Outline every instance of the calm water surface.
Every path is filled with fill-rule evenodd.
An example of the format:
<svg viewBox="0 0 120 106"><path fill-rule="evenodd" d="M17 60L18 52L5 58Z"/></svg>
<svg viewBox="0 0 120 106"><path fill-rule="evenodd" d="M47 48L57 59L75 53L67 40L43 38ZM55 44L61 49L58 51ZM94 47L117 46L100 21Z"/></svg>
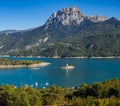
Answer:
<svg viewBox="0 0 120 106"><path fill-rule="evenodd" d="M27 85L31 85L34 87L38 84L38 87L43 88L41 87L47 86L44 84L55 85L64 86L68 86L72 87L75 86L79 86L83 83L89 83L105 81L106 80L116 78L120 78L120 59L60 59L42 58L10 58L13 59L24 60L22 59L31 60L40 60L51 63L51 64L45 67L31 68L22 68L4 69L0 69L0 84L13 84L16 86ZM68 63L71 64L76 67L75 68L71 70L67 70L61 69L61 67ZM37 84L36 83L37 81Z"/></svg>

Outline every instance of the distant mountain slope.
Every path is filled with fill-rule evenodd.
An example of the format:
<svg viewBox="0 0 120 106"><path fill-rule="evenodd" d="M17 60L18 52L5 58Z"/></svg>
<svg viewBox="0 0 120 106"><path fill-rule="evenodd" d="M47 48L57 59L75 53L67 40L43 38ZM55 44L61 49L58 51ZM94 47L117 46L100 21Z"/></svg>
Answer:
<svg viewBox="0 0 120 106"><path fill-rule="evenodd" d="M120 21L115 18L114 17L109 19L105 16L86 16L81 13L79 9L75 7L70 7L72 8L64 8L52 14L50 17L43 26L35 28L35 29L20 31L15 32L6 34L0 33L0 53L3 54L30 56L36 56L55 57L66 57L87 56L87 57L94 56L120 56Z"/></svg>

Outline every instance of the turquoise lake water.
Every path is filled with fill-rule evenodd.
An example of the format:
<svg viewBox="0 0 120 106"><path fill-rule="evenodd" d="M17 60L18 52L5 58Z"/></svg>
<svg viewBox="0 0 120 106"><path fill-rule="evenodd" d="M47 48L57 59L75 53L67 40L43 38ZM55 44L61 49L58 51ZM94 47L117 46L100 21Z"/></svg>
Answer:
<svg viewBox="0 0 120 106"><path fill-rule="evenodd" d="M83 83L87 83L89 84L95 82L101 82L110 79L116 78L120 78L120 59L66 59L62 58L60 59L42 58L12 58L10 59L27 60L40 60L51 63L51 64L45 67L31 68L20 68L4 69L0 69L0 84L13 84L16 86L27 85L35 87L37 86L41 88L42 88L49 84L50 85L56 85L64 87L68 86L70 87L79 86ZM71 70L67 70L61 69L61 67L66 65L67 63L72 64L75 68Z"/></svg>

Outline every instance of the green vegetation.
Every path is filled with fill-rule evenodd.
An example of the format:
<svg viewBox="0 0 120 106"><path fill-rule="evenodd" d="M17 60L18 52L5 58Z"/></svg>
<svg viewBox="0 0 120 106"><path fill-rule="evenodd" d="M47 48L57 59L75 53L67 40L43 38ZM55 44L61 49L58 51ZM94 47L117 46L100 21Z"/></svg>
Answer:
<svg viewBox="0 0 120 106"><path fill-rule="evenodd" d="M38 88L36 88L28 87L24 86L17 88L13 86L8 85L4 85L0 86L0 106L49 106L47 105L54 106L120 106L120 79L115 79L113 80L109 80L102 83L97 83L86 85L88 84L83 84L79 87L75 87L74 89L70 88L63 88L56 86L51 86L46 88L42 90Z"/></svg>
<svg viewBox="0 0 120 106"><path fill-rule="evenodd" d="M0 58L0 65L28 65L37 64L41 63L41 61L33 60L12 60L4 58Z"/></svg>
<svg viewBox="0 0 120 106"><path fill-rule="evenodd" d="M21 33L24 35L21 35L17 34L11 37L12 36L10 36L4 39L6 39L11 38L12 39L7 41L3 40L1 42L5 41L5 44L0 44L6 46L1 49L0 50L1 55L4 50L4 54L8 54L11 56L39 56L52 57L56 56L61 57L79 57L83 56L90 57L94 56L95 57L99 56L103 57L112 56L120 56L120 21L114 18L112 18L106 21L97 23L89 22L89 20L85 21L82 25L78 26L73 25L69 26L64 26L60 24L59 24L55 26L55 25L46 30L44 30L44 26L34 30L31 32ZM25 47L30 44L31 48L27 49ZM43 42L46 37L48 38L48 41L44 42L46 43ZM2 39L6 36L0 36L0 39ZM39 45L35 46L36 42ZM12 43L10 42L8 41L12 41ZM21 48L20 50L17 48ZM30 39L28 40L25 39ZM38 41L40 40L41 42ZM6 51L11 51L9 52Z"/></svg>

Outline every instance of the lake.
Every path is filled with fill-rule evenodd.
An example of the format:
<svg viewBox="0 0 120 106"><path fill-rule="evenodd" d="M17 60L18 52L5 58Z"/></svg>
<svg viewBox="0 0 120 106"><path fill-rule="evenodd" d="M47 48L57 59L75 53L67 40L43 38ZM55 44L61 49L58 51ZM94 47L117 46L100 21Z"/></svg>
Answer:
<svg viewBox="0 0 120 106"><path fill-rule="evenodd" d="M109 79L120 78L120 59L90 59L66 58L55 59L51 58L11 58L9 59L24 60L40 60L51 63L51 64L45 67L29 68L20 68L4 69L0 69L0 84L13 84L16 86L26 85L36 87L42 88L47 86L50 85L56 85L64 87L72 87L77 86L79 87L82 83L86 83L89 84L95 82L101 82ZM75 68L70 70L66 70L61 68L61 67L66 65L67 63L72 64Z"/></svg>

